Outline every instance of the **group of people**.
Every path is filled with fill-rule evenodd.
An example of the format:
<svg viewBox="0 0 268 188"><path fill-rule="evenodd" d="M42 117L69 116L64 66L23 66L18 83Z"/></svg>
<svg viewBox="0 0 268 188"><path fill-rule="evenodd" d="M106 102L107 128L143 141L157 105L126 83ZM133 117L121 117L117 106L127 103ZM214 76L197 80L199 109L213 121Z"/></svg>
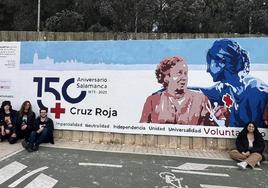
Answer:
<svg viewBox="0 0 268 188"><path fill-rule="evenodd" d="M214 86L206 88L196 87L188 87L188 67L186 61L182 58L177 56L166 58L160 62L156 69L155 73L157 80L163 87L163 88L149 96L144 104L143 110L140 119L140 123L162 123L188 125L202 125L232 127L245 127L239 135L236 142L237 149L231 151L230 156L234 159L242 162L237 163L241 169L245 169L248 165L252 167L264 160L263 154L265 143L257 127L262 128L268 128L268 88L267 84L256 78L249 76L250 66L250 61L248 53L235 41L228 39L221 39L214 42L212 46L207 53L207 71L216 83Z"/></svg>
<svg viewBox="0 0 268 188"><path fill-rule="evenodd" d="M41 143L45 143L47 142L54 143L53 134L54 127L53 122L47 115L49 109L45 108L40 108L40 114L37 118L34 112L33 112L31 103L28 101L23 102L19 111L13 109L10 101L3 101L1 106L0 113L0 140L2 143L5 139L11 144L16 143L19 139L23 139L22 144L25 149L30 152L33 151L37 151Z"/></svg>

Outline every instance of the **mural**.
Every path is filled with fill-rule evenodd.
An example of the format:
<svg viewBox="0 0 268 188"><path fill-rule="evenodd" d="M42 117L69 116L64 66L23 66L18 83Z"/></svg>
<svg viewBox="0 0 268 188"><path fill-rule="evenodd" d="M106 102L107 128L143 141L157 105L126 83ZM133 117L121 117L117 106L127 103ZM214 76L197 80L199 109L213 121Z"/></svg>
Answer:
<svg viewBox="0 0 268 188"><path fill-rule="evenodd" d="M265 114L265 110L268 110L267 106L268 96L268 86L262 81L249 75L250 69L250 61L248 53L237 42L227 39L222 39L214 42L212 46L208 51L207 56L207 71L212 77L214 82L218 82L217 84L209 88L202 88L201 90L217 108L218 104L222 106L226 109L226 120L230 121L224 125L234 127L243 127L250 122L254 122L259 127L263 128L268 126L268 124L265 124L265 118L267 121L267 111Z"/></svg>
<svg viewBox="0 0 268 188"><path fill-rule="evenodd" d="M156 77L159 83L163 85L163 89L149 96L145 102L140 122L153 123L165 123L189 125L211 125L231 127L243 127L250 122L255 122L261 128L265 128L268 126L267 121L267 116L268 86L260 80L249 75L250 69L250 61L248 52L241 47L237 42L229 39L216 40L208 51L206 56L207 64L207 71L213 79L213 82L218 82L214 86L206 88L191 88L203 92L203 94L198 93L186 88L188 81L188 68L186 63L182 58L178 57L167 58L160 62L156 70ZM207 118L209 115L209 121Z"/></svg>
<svg viewBox="0 0 268 188"><path fill-rule="evenodd" d="M206 96L201 92L197 92L187 89L188 79L188 67L186 61L180 57L170 57L172 58L167 58L161 61L157 68L155 72L158 82L163 85L163 89L155 93L148 97L145 103L140 121L142 123L167 123L171 124L194 125L209 125L208 116L209 118L208 104L208 100Z"/></svg>
<svg viewBox="0 0 268 188"><path fill-rule="evenodd" d="M18 109L25 100L31 101L34 111L38 113L39 107L46 106L49 110L49 116L54 120L56 129L141 134L206 137L235 138L244 125L249 122L255 122L265 139L268 140L268 112L267 108L268 94L267 88L268 78L268 38L208 39L149 40L107 41L60 41L0 42L0 102L6 100L11 101L14 109Z"/></svg>

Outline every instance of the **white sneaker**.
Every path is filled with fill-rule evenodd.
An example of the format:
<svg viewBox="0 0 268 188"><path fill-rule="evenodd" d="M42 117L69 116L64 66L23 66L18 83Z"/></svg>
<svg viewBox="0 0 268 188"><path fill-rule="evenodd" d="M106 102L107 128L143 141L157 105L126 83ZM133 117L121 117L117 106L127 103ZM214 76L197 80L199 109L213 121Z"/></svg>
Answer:
<svg viewBox="0 0 268 188"><path fill-rule="evenodd" d="M261 165L259 160L256 165L258 167L262 166Z"/></svg>
<svg viewBox="0 0 268 188"><path fill-rule="evenodd" d="M238 169L245 170L247 166L247 162L244 161L242 162L237 163L237 166L240 168Z"/></svg>

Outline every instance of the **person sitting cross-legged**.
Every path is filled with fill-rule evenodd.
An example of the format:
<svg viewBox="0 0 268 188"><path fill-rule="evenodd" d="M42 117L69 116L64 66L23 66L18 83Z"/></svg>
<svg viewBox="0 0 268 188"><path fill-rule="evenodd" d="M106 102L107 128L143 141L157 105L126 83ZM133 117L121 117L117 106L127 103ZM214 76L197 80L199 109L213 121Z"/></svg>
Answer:
<svg viewBox="0 0 268 188"><path fill-rule="evenodd" d="M248 165L253 168L257 165L260 166L260 161L264 160L263 153L265 146L264 140L256 125L252 122L249 122L239 134L236 140L236 147L237 149L230 151L230 157L235 160L241 162L237 163L237 164L239 168L245 170Z"/></svg>
<svg viewBox="0 0 268 188"><path fill-rule="evenodd" d="M54 144L53 134L54 126L52 119L48 118L47 115L48 109L46 108L40 108L40 115L35 121L34 128L29 137L28 141L24 140L22 143L22 146L27 150L30 152L32 151L36 151L39 149L39 145L42 143L46 143L50 142L50 143Z"/></svg>

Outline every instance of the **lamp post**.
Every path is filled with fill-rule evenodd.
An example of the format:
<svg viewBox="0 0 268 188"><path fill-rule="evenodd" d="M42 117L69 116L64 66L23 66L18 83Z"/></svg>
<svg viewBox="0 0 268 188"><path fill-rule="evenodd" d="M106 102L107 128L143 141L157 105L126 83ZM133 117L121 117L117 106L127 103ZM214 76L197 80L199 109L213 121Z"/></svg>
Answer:
<svg viewBox="0 0 268 188"><path fill-rule="evenodd" d="M253 4L253 0L249 0L249 19L248 23L249 21L248 26L248 33L251 34L252 32L252 22L253 10L253 6L252 8Z"/></svg>
<svg viewBox="0 0 268 188"><path fill-rule="evenodd" d="M249 19L249 24L248 33L251 34L252 30L252 14L250 12Z"/></svg>
<svg viewBox="0 0 268 188"><path fill-rule="evenodd" d="M38 0L38 7L37 20L37 32L41 31L40 30L40 1L42 0Z"/></svg>

